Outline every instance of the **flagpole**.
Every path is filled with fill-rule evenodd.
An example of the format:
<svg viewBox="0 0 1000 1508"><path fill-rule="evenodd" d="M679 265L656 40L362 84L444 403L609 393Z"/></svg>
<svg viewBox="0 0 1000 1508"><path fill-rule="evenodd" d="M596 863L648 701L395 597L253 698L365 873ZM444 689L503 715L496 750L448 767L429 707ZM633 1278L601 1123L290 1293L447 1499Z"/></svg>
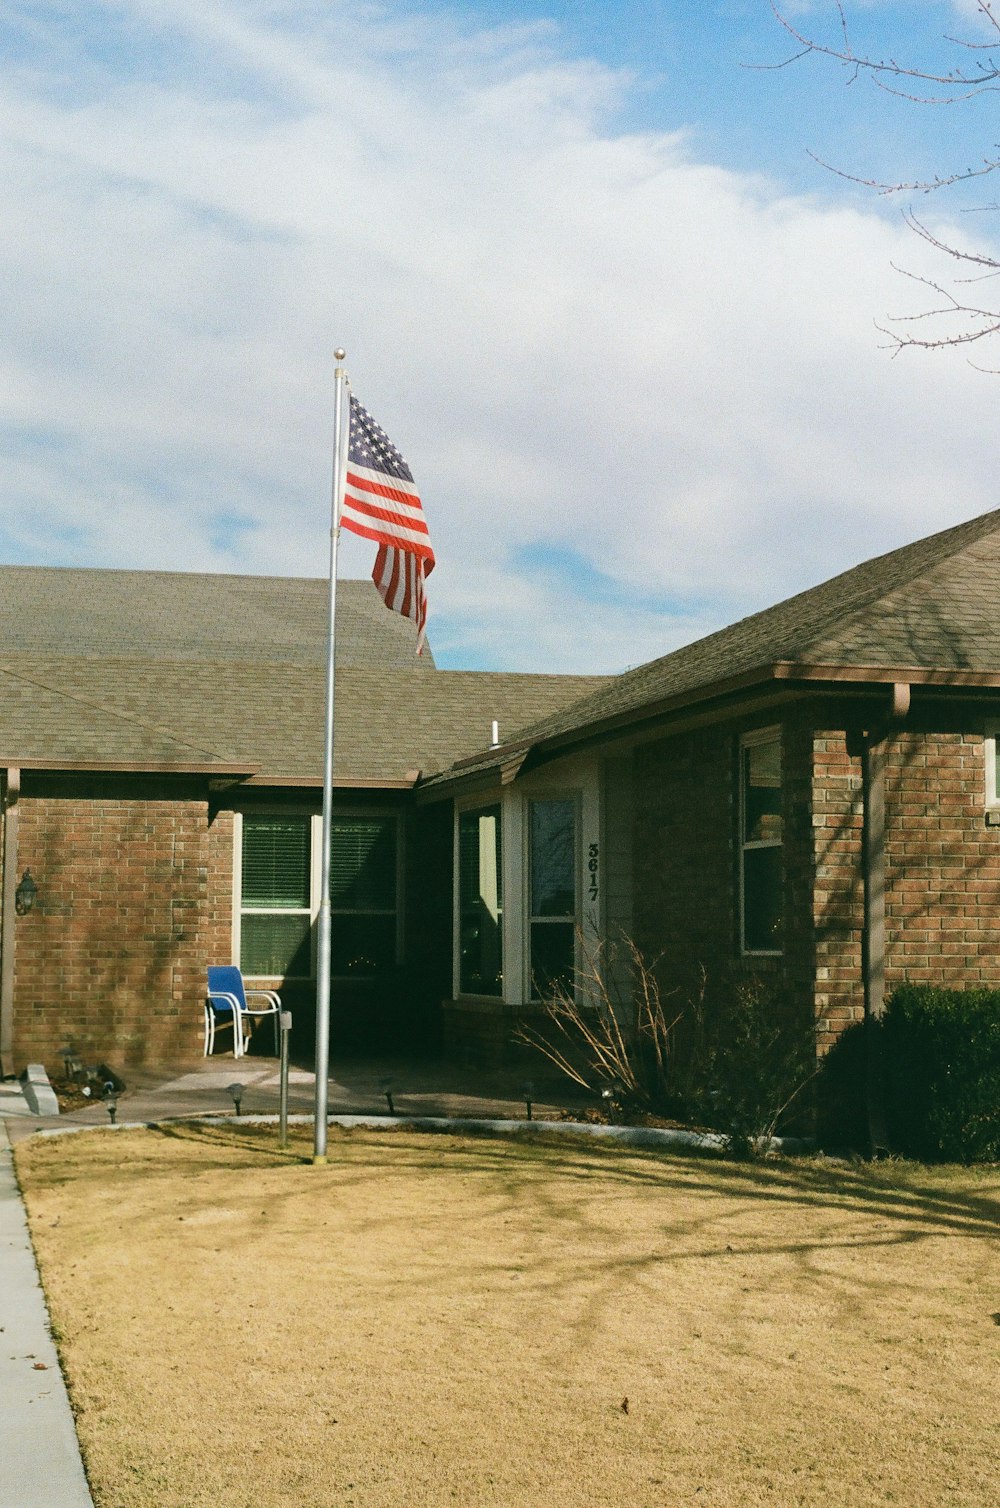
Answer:
<svg viewBox="0 0 1000 1508"><path fill-rule="evenodd" d="M337 559L340 530L340 513L344 484L344 394L346 376L342 363L346 354L343 348L336 348L334 432L332 482L328 625L326 675L321 864L317 976L314 1140L313 1164L327 1163L327 1132L331 987L331 951L332 929L330 890L334 727Z"/></svg>

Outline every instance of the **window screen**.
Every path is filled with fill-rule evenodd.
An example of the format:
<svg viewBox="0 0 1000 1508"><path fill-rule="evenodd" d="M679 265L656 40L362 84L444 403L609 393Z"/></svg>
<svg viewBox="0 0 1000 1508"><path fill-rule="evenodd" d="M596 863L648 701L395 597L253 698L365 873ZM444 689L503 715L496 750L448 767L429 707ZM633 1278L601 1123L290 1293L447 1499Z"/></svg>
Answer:
<svg viewBox="0 0 1000 1508"><path fill-rule="evenodd" d="M780 950L783 909L783 847L782 780L780 735L776 732L744 744L741 749L741 925L742 946L745 952L776 952Z"/></svg>
<svg viewBox="0 0 1000 1508"><path fill-rule="evenodd" d="M363 977L376 975L395 966L397 955L397 898L398 826L394 816L334 817L331 832L332 969L335 976Z"/></svg>
<svg viewBox="0 0 1000 1508"><path fill-rule="evenodd" d="M532 801L529 806L530 889L529 910L529 958L532 998L543 998L557 989L573 989L575 969L577 917L576 802L572 799L559 798Z"/></svg>
<svg viewBox="0 0 1000 1508"><path fill-rule="evenodd" d="M503 903L500 806L459 813L459 988L462 993L497 995L502 994L502 927Z"/></svg>
<svg viewBox="0 0 1000 1508"><path fill-rule="evenodd" d="M331 904L335 910L394 911L396 906L396 825L394 819L338 818L333 821L331 832Z"/></svg>
<svg viewBox="0 0 1000 1508"><path fill-rule="evenodd" d="M242 889L243 905L247 908L308 908L310 903L310 819L306 817L285 818L245 816L243 820L243 856Z"/></svg>

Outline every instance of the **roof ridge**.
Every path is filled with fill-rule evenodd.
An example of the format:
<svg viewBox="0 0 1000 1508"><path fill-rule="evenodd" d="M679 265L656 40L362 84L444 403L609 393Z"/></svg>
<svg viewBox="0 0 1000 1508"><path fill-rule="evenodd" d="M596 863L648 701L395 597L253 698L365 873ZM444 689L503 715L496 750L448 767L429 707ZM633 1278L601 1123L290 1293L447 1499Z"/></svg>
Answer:
<svg viewBox="0 0 1000 1508"><path fill-rule="evenodd" d="M92 565L45 565L21 562L1 562L0 571L14 571L40 575L47 573L70 575L94 574L107 577L111 576L174 579L223 580L227 581L295 583L325 586L329 581L329 575L281 575L269 573L188 570L174 570ZM361 585L375 588L370 576L360 577L338 577L338 587Z"/></svg>
<svg viewBox="0 0 1000 1508"><path fill-rule="evenodd" d="M1000 529L999 508L859 563L811 587L610 678L611 683L586 692L566 706L515 731L508 743L536 742L656 703L667 693L717 682L736 669L743 676L779 663L804 663L810 647L822 643L839 617L845 624L858 622L878 602ZM663 685L675 668L681 684L674 689ZM885 574L887 561L893 562L893 577L887 584ZM854 592L843 589L851 577Z"/></svg>
<svg viewBox="0 0 1000 1508"><path fill-rule="evenodd" d="M841 624L844 629L854 624L878 602L886 600L906 586L911 586L993 532L1000 531L1000 509L996 509L866 560L791 598L787 602L830 588L846 577L877 567L890 558L895 558L898 564L913 556L913 569L905 569L890 585L884 586L876 580L872 589L863 600L841 616ZM812 633L808 642L812 646L825 637L831 615L829 613L823 624ZM952 547L930 553L927 548L950 539ZM837 611L837 604L832 604L834 617Z"/></svg>
<svg viewBox="0 0 1000 1508"><path fill-rule="evenodd" d="M470 668L439 668L438 675L442 677L473 676L482 681L492 678L509 680L520 679L536 681L560 681L564 682L572 680L605 681L615 678L613 672L585 672L569 671L561 672L510 670L482 670Z"/></svg>

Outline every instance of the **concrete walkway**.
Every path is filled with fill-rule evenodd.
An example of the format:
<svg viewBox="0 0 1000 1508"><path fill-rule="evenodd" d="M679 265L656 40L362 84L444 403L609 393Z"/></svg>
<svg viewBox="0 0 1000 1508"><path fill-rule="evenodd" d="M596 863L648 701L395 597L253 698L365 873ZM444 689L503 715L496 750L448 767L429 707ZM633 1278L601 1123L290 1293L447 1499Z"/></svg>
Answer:
<svg viewBox="0 0 1000 1508"><path fill-rule="evenodd" d="M448 1063L375 1058L352 1060L334 1065L328 1087L329 1114L375 1114L387 1112L386 1085L392 1095L394 1110L400 1116L525 1119L524 1072L470 1068ZM121 1122L150 1121L233 1113L233 1100L227 1089L236 1082L243 1086L241 1108L244 1115L278 1113L280 1076L274 1058L250 1056L238 1060L218 1055L191 1063L146 1070L124 1070L127 1088L118 1103L117 1114ZM12 1143L40 1130L110 1123L104 1104L87 1103L57 1117L19 1116L6 1122ZM588 1097L564 1078L536 1076L532 1097L533 1115L551 1119L585 1103ZM291 1066L289 1081L289 1113L310 1114L314 1104L314 1074L305 1068ZM0 1095L0 1118L8 1114Z"/></svg>
<svg viewBox="0 0 1000 1508"><path fill-rule="evenodd" d="M81 1461L73 1417L49 1326L48 1315L13 1166L4 1120L0 1120L0 1504L15 1508L94 1508ZM13 1096L3 1096L3 1114L12 1114Z"/></svg>

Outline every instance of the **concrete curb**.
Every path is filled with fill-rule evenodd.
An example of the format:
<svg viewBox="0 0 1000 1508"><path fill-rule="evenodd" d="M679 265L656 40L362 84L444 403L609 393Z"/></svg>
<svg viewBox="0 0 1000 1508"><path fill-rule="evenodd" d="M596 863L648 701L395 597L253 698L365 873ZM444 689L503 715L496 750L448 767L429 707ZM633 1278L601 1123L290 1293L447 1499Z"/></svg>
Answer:
<svg viewBox="0 0 1000 1508"><path fill-rule="evenodd" d="M47 1117L60 1115L60 1110L57 1098L52 1088L45 1067L39 1064L28 1064L22 1080L22 1090L26 1103L34 1115Z"/></svg>
<svg viewBox="0 0 1000 1508"><path fill-rule="evenodd" d="M0 1342L0 1504L38 1508L94 1508L85 1476L73 1417L49 1323L49 1318L14 1170L6 1128L0 1120L0 1313L3 1333Z"/></svg>

